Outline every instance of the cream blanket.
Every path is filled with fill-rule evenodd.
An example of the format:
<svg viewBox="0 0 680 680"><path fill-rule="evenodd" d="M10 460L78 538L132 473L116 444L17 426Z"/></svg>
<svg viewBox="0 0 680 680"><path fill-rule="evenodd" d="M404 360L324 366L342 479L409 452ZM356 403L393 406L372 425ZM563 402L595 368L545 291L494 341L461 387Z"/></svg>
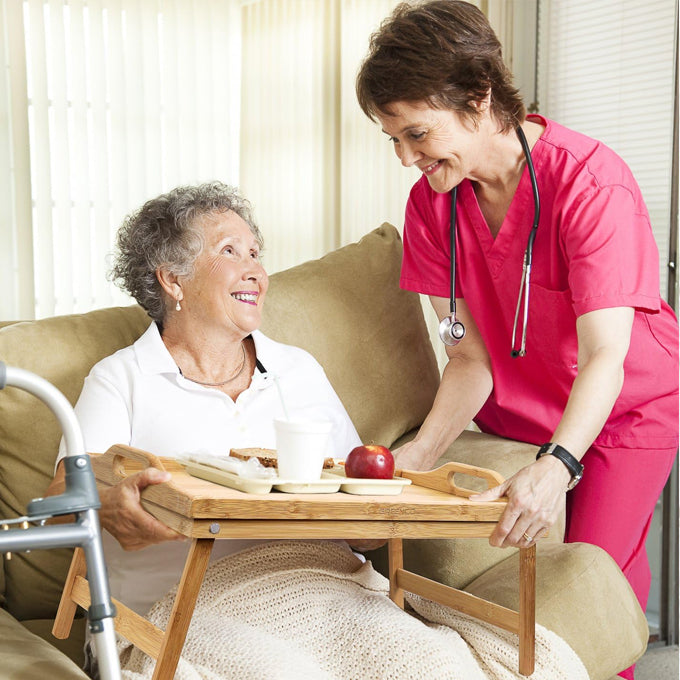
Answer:
<svg viewBox="0 0 680 680"><path fill-rule="evenodd" d="M288 541L262 544L218 561L208 568L176 675L176 680L501 680L521 678L518 672L517 636L475 620L445 607L411 595L406 597L413 608L425 621L400 609L388 598L389 582L342 544L325 541ZM588 673L575 653L560 637L537 625L536 638L536 670L531 680L588 680ZM154 662L124 640L120 644L124 680L151 679ZM175 595L174 589L151 609L147 618L163 629L166 625Z"/></svg>

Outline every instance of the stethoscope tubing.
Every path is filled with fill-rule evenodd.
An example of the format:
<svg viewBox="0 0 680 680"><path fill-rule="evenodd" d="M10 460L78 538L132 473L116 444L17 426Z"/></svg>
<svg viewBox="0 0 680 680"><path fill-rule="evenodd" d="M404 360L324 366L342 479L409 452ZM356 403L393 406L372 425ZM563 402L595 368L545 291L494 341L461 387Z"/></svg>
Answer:
<svg viewBox="0 0 680 680"><path fill-rule="evenodd" d="M512 331L511 352L511 357L522 357L526 355L526 343L530 289L530 283L534 244L540 219L540 198L537 180L529 146L522 127L518 125L515 131L522 147L530 177L534 204L534 214L532 226L528 238L523 260L522 273ZM446 344L456 344L465 334L464 326L456 318L456 261L457 197L458 185L451 190L450 234L450 316L440 324L439 335ZM522 331L520 349L516 350L516 334L521 306L523 308ZM463 332L455 334L450 331L454 326L458 326Z"/></svg>

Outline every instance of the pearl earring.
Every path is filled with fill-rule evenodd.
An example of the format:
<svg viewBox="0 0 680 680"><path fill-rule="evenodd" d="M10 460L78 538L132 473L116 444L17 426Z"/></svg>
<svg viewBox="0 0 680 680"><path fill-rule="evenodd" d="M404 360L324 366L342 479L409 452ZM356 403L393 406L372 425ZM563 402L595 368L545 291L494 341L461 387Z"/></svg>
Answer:
<svg viewBox="0 0 680 680"><path fill-rule="evenodd" d="M175 308L177 312L181 311L182 307L181 309L180 301L181 300L177 299L176 307Z"/></svg>

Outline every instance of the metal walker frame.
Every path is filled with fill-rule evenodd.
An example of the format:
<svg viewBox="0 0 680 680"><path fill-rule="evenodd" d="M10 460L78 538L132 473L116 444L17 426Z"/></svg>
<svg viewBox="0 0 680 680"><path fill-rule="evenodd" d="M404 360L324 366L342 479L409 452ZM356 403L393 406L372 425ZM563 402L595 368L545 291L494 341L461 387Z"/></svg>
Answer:
<svg viewBox="0 0 680 680"><path fill-rule="evenodd" d="M101 530L97 510L101 506L89 457L86 453L82 434L73 409L64 395L48 381L26 370L7 366L0 360L0 390L9 385L25 390L42 400L54 413L63 431L67 454L65 460L65 491L60 495L34 499L27 504L27 516L10 519L0 519L0 553L26 552L32 549L50 549L72 547L81 547L85 554L92 605L88 608L88 625L97 658L101 680L120 680L120 666L117 652L114 626L115 608L111 600L101 540ZM64 515L76 515L73 523L46 525L47 520Z"/></svg>

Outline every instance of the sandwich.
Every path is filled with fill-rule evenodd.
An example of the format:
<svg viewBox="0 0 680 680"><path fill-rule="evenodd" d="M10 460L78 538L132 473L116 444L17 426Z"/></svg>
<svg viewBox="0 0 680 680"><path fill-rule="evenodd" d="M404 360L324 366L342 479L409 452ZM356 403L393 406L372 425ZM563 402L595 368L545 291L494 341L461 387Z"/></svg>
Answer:
<svg viewBox="0 0 680 680"><path fill-rule="evenodd" d="M276 450L263 448L239 448L230 450L230 455L235 458L242 460L248 460L253 457L257 458L264 467L278 468ZM324 459L323 469L330 469L334 467L334 458L328 457Z"/></svg>

